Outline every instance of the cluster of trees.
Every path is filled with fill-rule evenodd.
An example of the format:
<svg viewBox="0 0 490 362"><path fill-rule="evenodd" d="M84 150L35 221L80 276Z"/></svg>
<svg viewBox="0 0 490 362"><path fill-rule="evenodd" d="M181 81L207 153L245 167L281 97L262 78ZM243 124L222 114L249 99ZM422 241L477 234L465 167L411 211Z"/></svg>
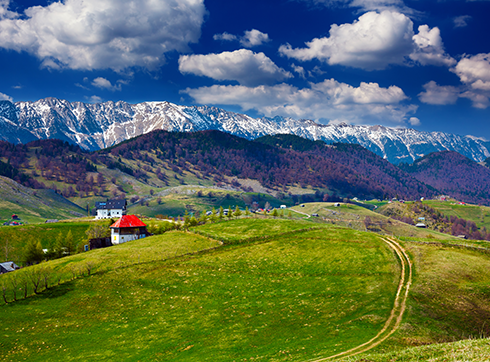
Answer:
<svg viewBox="0 0 490 362"><path fill-rule="evenodd" d="M60 232L55 239L52 245L44 252L40 241L33 239L28 242L24 249L24 261L26 265L31 265L40 263L43 261L55 259L74 254L78 252L78 243L74 239L72 232L69 230L65 236Z"/></svg>

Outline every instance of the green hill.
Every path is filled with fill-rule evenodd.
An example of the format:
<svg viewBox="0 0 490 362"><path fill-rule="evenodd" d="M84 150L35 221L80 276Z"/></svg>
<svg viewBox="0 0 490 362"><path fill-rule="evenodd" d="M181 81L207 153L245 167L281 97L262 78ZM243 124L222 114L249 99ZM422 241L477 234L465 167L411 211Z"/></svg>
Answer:
<svg viewBox="0 0 490 362"><path fill-rule="evenodd" d="M9 304L0 304L0 358L4 360L124 360L201 361L259 360L294 361L318 360L367 344L370 356L362 355L351 360L379 361L396 356L408 356L394 361L410 361L411 355L430 356L427 345L416 350L411 347L490 335L490 327L486 322L490 316L489 290L490 280L490 252L439 243L415 241L397 242L408 252L409 258L401 264L400 256L380 235L312 221L251 218L228 221L196 227L193 232L171 232L112 247L67 257L0 276L0 288ZM399 314L403 308L404 314L400 324L389 322L392 310ZM369 341L381 334L388 338L378 345ZM37 274L42 276L36 295L33 289ZM447 348L435 345L433 351L442 355ZM479 342L467 342L470 348L483 348ZM413 279L409 278L408 259L413 265ZM27 298L24 298L24 277L28 278ZM406 308L396 294L401 296L408 294ZM44 275L48 281L48 289L44 289ZM14 299L12 280L16 286Z"/></svg>
<svg viewBox="0 0 490 362"><path fill-rule="evenodd" d="M6 177L0 176L0 221L5 221L11 218L11 214L17 214L24 222L43 222L47 219L65 219L78 217L86 215L86 211L77 205L73 203L51 190L44 189L42 190L34 190L21 185L14 181Z"/></svg>

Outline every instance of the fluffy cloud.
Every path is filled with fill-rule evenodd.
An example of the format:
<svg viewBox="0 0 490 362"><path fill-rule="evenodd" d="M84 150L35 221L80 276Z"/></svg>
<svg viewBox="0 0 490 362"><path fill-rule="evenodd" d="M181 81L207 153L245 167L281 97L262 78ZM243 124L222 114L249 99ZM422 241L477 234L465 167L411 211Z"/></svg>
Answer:
<svg viewBox="0 0 490 362"><path fill-rule="evenodd" d="M437 105L443 105L454 104L458 99L461 93L460 89L458 87L450 86L439 86L436 82L432 81L423 86L425 91L419 94L419 98L421 102L428 104Z"/></svg>
<svg viewBox="0 0 490 362"><path fill-rule="evenodd" d="M490 90L490 53L486 54L479 54L472 56L466 56L461 59L452 71L457 74L463 83L468 84L475 89Z"/></svg>
<svg viewBox="0 0 490 362"><path fill-rule="evenodd" d="M384 69L391 64L407 64L408 57L424 66L428 64L452 66L455 62L444 51L439 29L435 28L431 29L426 25L419 26L419 34L414 34L412 21L406 15L391 11L384 11L380 13L369 12L360 16L358 20L350 24L332 25L328 37L314 39L306 44L306 48L293 49L289 44L281 46L279 50L282 55L304 61L318 59L326 62L331 65L337 64L369 70L377 70Z"/></svg>
<svg viewBox="0 0 490 362"><path fill-rule="evenodd" d="M413 126L417 126L421 125L421 121L416 117L410 117L409 121L408 119L409 124Z"/></svg>
<svg viewBox="0 0 490 362"><path fill-rule="evenodd" d="M416 50L410 55L411 59L416 61L422 65L440 65L449 67L455 64L457 62L445 53L442 41L440 34L440 30L436 27L431 29L426 25L421 25L418 29L419 33L413 36L413 40L417 46Z"/></svg>
<svg viewBox="0 0 490 362"><path fill-rule="evenodd" d="M413 50L413 22L403 14L387 11L380 13L370 12L363 15L353 24L332 25L329 37L314 39L306 44L308 48L293 49L289 44L281 46L279 50L282 55L304 61L316 58L326 62L331 65L338 64L370 70L386 68L389 64L401 64Z"/></svg>
<svg viewBox="0 0 490 362"><path fill-rule="evenodd" d="M284 83L272 86L247 87L243 86L222 86L218 85L193 89L189 88L182 92L189 95L197 102L203 104L238 105L244 110L254 109L267 116L283 115L298 118L306 118L324 121L344 121L359 124L367 122L379 122L400 124L405 120L408 114L416 110L416 106L400 104L408 98L401 89L395 86L383 88L376 83L361 83L358 88L332 79L328 79L320 83L310 84L309 88L300 89Z"/></svg>
<svg viewBox="0 0 490 362"><path fill-rule="evenodd" d="M260 32L259 30L253 29L249 31L245 31L245 32L244 36L240 39L240 43L245 47L250 48L256 46L262 45L262 44L270 41L268 34Z"/></svg>
<svg viewBox="0 0 490 362"><path fill-rule="evenodd" d="M249 86L274 83L292 77L292 74L279 67L269 58L263 53L255 53L246 49L242 49L232 52L225 52L218 54L196 55L185 55L180 57L179 62L179 70L184 74L192 74L209 77L219 81L228 80L234 80L243 85Z"/></svg>
<svg viewBox="0 0 490 362"><path fill-rule="evenodd" d="M119 71L128 67L137 66L153 69L164 61L164 53L174 50L186 51L189 43L197 42L200 36L200 30L206 10L202 0L66 0L62 2L54 2L47 6L35 6L27 9L24 14L16 14L16 18L4 16L5 6L0 6L0 47L17 51L25 51L34 55L43 61L44 66L52 68L93 69L104 69L109 68ZM7 0L1 0L1 5Z"/></svg>
<svg viewBox="0 0 490 362"><path fill-rule="evenodd" d="M8 10L10 0L0 0L0 19L11 18L16 18L18 14L15 13Z"/></svg>
<svg viewBox="0 0 490 362"><path fill-rule="evenodd" d="M13 98L5 94L0 92L0 100L6 100L12 102L13 100Z"/></svg>
<svg viewBox="0 0 490 362"><path fill-rule="evenodd" d="M92 85L98 88L102 89L106 89L112 91L121 91L122 87L121 89L122 84L127 84L127 82L122 80L118 80L114 85L108 80L102 77L97 77L99 78L95 78L92 82Z"/></svg>
<svg viewBox="0 0 490 362"><path fill-rule="evenodd" d="M102 98L96 95L92 95L92 96L87 98L88 101L92 103L100 103L102 102Z"/></svg>
<svg viewBox="0 0 490 362"><path fill-rule="evenodd" d="M253 29L248 31L245 31L243 36L239 37L235 35L226 32L219 34L215 34L213 37L214 40L225 41L232 41L239 40L241 45L247 48L251 48L255 46L259 46L265 43L270 41L268 34L260 32L259 30Z"/></svg>

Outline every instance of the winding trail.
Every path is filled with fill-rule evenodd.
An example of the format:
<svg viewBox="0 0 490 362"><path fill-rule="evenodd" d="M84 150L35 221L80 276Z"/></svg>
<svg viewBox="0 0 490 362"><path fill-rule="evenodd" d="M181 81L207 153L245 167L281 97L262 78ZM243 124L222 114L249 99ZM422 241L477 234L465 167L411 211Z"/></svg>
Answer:
<svg viewBox="0 0 490 362"><path fill-rule="evenodd" d="M412 281L412 263L406 251L398 242L391 238L387 237L382 239L390 248L394 250L401 264L401 275L394 303L394 305L389 317L380 331L370 340L358 346L343 352L327 357L309 360L311 362L317 362L352 356L365 352L379 345L387 339L398 329L401 324L406 307L406 303L409 291Z"/></svg>

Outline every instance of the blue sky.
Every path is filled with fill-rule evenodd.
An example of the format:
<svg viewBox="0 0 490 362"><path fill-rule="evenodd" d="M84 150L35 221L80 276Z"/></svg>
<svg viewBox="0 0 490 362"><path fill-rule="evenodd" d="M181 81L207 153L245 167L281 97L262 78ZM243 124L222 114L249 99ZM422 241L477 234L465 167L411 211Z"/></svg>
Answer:
<svg viewBox="0 0 490 362"><path fill-rule="evenodd" d="M0 0L0 98L15 101L35 101L46 96L85 102L126 101L132 103L147 101L166 101L186 105L213 105L254 116L286 116L310 119L323 123L378 124L395 127L409 127L424 131L441 131L490 139L490 23L487 19L490 12L490 1L477 0L241 0L66 0L62 2L33 0Z"/></svg>

